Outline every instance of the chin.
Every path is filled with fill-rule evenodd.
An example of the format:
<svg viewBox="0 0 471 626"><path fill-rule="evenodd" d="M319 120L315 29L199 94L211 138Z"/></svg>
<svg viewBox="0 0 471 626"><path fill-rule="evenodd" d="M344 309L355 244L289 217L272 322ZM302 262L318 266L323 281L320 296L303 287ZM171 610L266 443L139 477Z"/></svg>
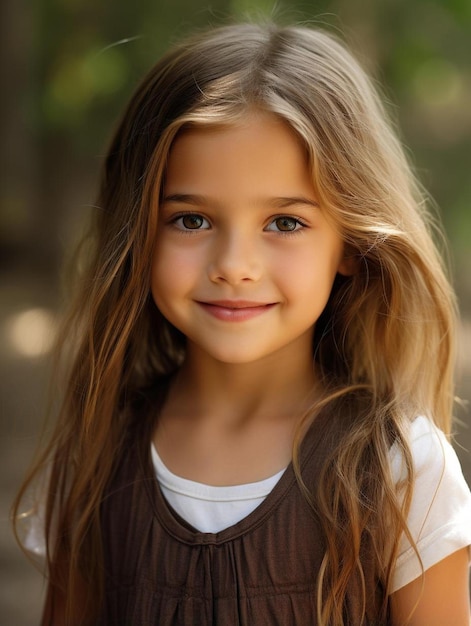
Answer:
<svg viewBox="0 0 471 626"><path fill-rule="evenodd" d="M269 350L255 350L253 345L244 346L239 344L240 345L220 347L213 349L203 349L211 359L222 364L233 365L241 365L253 363L261 361L273 354L277 353L277 349Z"/></svg>
<svg viewBox="0 0 471 626"><path fill-rule="evenodd" d="M219 362L223 364L234 365L239 365L248 364L259 360L264 357L256 355L249 354L245 353L229 352L225 352L221 353L210 353L210 355L214 360Z"/></svg>

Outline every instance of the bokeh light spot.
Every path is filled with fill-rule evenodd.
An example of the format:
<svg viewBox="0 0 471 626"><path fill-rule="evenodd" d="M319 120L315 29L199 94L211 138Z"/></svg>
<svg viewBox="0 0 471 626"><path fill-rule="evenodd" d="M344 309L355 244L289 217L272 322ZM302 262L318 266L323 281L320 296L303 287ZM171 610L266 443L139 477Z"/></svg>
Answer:
<svg viewBox="0 0 471 626"><path fill-rule="evenodd" d="M6 333L10 343L13 348L19 355L30 358L40 357L48 353L52 348L54 342L56 330L56 320L52 311L44 308L34 308L12 315L6 322Z"/></svg>

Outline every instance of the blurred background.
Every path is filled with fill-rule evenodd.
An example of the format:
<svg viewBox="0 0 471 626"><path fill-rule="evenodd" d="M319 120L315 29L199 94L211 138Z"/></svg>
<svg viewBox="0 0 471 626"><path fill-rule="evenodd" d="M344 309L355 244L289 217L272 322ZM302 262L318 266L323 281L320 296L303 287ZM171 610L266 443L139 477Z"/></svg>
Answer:
<svg viewBox="0 0 471 626"><path fill-rule="evenodd" d="M39 620L43 586L39 575L15 546L9 526L9 505L32 455L44 410L48 373L48 355L61 302L61 264L76 242L94 202L95 185L107 141L117 117L143 74L170 43L194 28L248 16L271 15L282 22L314 22L342 36L381 86L420 179L437 202L450 243L452 269L461 307L459 396L471 400L471 73L471 3L467 0L339 0L335 1L255 0L108 0L4 0L0 5L0 59L2 92L0 122L1 201L0 224L0 461L0 615L4 626L34 626ZM456 445L467 479L471 482L469 411L465 409L459 415L464 424L457 426Z"/></svg>

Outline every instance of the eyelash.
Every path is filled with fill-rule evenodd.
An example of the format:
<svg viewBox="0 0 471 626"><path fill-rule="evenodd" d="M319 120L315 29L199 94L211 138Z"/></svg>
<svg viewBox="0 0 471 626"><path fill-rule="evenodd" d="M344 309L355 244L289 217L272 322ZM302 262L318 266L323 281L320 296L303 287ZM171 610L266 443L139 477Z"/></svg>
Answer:
<svg viewBox="0 0 471 626"><path fill-rule="evenodd" d="M272 217L269 226L273 224L278 220L284 219L292 221L296 223L294 230L285 230L287 231L265 228L265 232L274 232L283 236L291 236L297 234L307 227L307 224L303 222L300 218L285 214L281 214ZM172 217L170 221L171 225L172 225L183 234L190 234L202 230L210 230L210 228L185 228L183 225L179 226L178 222L186 217L192 216L201 218L205 222L209 223L209 221L199 213L191 211L179 214Z"/></svg>

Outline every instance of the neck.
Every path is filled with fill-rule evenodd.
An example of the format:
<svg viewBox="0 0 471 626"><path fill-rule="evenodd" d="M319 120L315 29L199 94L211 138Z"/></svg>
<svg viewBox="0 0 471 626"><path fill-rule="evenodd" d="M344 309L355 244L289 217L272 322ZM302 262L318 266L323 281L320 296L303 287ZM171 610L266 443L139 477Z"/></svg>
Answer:
<svg viewBox="0 0 471 626"><path fill-rule="evenodd" d="M234 364L218 361L194 345L189 345L185 362L174 380L159 417L154 435L154 442L165 464L176 474L207 484L240 484L257 481L272 475L286 466L291 461L293 441L300 418L313 402L315 379L310 349L304 341L253 362Z"/></svg>
<svg viewBox="0 0 471 626"><path fill-rule="evenodd" d="M312 357L309 349L303 355L298 352L272 354L260 361L239 364L223 363L215 360L191 345L185 362L176 378L169 399L176 412L181 414L189 410L194 418L210 420L214 417L220 422L242 425L253 418L293 418L303 412L312 401L315 378Z"/></svg>

